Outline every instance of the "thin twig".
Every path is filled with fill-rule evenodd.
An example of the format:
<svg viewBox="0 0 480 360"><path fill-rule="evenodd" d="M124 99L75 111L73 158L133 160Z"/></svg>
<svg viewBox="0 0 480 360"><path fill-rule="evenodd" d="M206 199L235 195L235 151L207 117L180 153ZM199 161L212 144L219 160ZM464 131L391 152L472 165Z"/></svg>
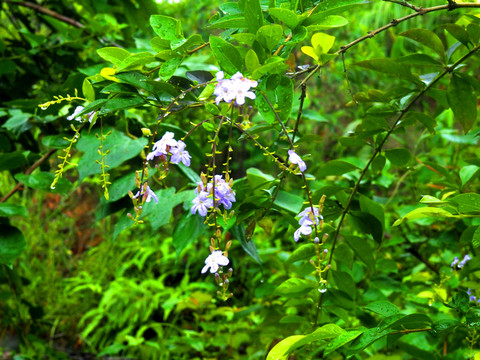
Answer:
<svg viewBox="0 0 480 360"><path fill-rule="evenodd" d="M51 149L31 166L31 167L26 170L25 173L27 175L31 174L34 170L52 155L56 150L57 149ZM20 182L15 185L15 186L11 191L0 200L0 203L2 203L9 199L9 198L22 188L23 184L24 183Z"/></svg>
<svg viewBox="0 0 480 360"><path fill-rule="evenodd" d="M422 10L422 7L419 7L402 0L384 0L382 1L394 3L414 10L417 11L417 12Z"/></svg>

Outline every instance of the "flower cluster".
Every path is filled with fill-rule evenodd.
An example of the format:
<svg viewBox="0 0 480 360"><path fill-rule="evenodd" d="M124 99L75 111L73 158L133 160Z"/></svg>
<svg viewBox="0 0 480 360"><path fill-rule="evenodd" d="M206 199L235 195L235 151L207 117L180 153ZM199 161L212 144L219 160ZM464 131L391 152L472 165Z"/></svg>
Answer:
<svg viewBox="0 0 480 360"><path fill-rule="evenodd" d="M320 214L318 208L313 208L312 212L312 207L308 207L299 213L296 217L301 217L299 221L300 228L295 231L294 235L294 239L296 242L299 241L301 234L307 236L311 234L313 230L313 226L319 224L320 220L323 220L323 218Z"/></svg>
<svg viewBox="0 0 480 360"><path fill-rule="evenodd" d="M182 140L178 140L178 141L174 139L174 133L170 132L166 132L161 139L156 142L153 147L151 152L147 155L147 161L152 161L156 157L161 157L165 158L169 154L171 155L170 162L174 164L179 164L181 161L186 167L190 166L190 161L191 157L185 149L186 145Z"/></svg>
<svg viewBox="0 0 480 360"><path fill-rule="evenodd" d="M215 273L219 270L219 266L225 266L229 264L229 259L225 256L221 250L215 250L206 258L205 262L205 266L202 268L201 273L206 273L210 268L210 273Z"/></svg>
<svg viewBox="0 0 480 360"><path fill-rule="evenodd" d="M293 150L288 150L289 157L288 161L292 164L298 165L299 168L302 173L307 169L307 167L305 163L297 153Z"/></svg>
<svg viewBox="0 0 480 360"><path fill-rule="evenodd" d="M459 268L463 268L467 261L471 260L471 258L469 254L465 255L463 260L461 261L457 258L459 257L455 257L453 262L451 264L452 269Z"/></svg>
<svg viewBox="0 0 480 360"><path fill-rule="evenodd" d="M73 119L77 121L82 122L83 120L82 116L78 116L78 114L84 110L84 107L82 106L77 106L73 114L67 117L67 120L71 121ZM90 123L91 123L96 113L97 112L93 111L91 112L90 112L85 115Z"/></svg>
<svg viewBox="0 0 480 360"><path fill-rule="evenodd" d="M234 99L236 105L243 105L245 102L245 98L255 99L256 95L249 88L256 87L258 83L256 81L245 78L239 71L229 79L224 79L224 74L222 70L216 74L216 79L218 82L215 88L214 93L216 97L215 101L217 105L223 100L228 103L232 102Z"/></svg>
<svg viewBox="0 0 480 360"><path fill-rule="evenodd" d="M213 188L215 188L215 203L217 208L221 204L227 209L231 209L232 203L236 201L235 197L235 193L232 189L233 180L231 178L229 182L227 182L223 179L222 175L215 175L215 187L213 185L213 180L206 185L202 182L198 182L195 191L196 196L192 201L193 205L191 209L193 215L198 211L198 213L203 216L207 215L208 210L214 206L213 195Z"/></svg>

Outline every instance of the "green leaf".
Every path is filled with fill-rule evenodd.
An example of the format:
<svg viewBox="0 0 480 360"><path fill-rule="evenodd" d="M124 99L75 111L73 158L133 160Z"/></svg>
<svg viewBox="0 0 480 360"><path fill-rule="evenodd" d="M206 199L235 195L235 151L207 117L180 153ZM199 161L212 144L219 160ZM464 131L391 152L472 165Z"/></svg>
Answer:
<svg viewBox="0 0 480 360"><path fill-rule="evenodd" d="M305 279L295 278L291 278L281 283L276 289L275 292L276 295L291 297L297 297L302 296L306 294L318 286L317 282L311 280Z"/></svg>
<svg viewBox="0 0 480 360"><path fill-rule="evenodd" d="M245 63L247 70L251 73L255 70L260 67L260 65L258 57L253 49L249 49L245 57Z"/></svg>
<svg viewBox="0 0 480 360"><path fill-rule="evenodd" d="M358 169L355 165L342 160L331 160L319 168L317 175L319 177L335 176L339 176Z"/></svg>
<svg viewBox="0 0 480 360"><path fill-rule="evenodd" d="M453 24L449 24L445 25L445 29L456 39L463 44L463 45L468 46L470 41L468 33L465 28L466 27L456 24L451 23Z"/></svg>
<svg viewBox="0 0 480 360"><path fill-rule="evenodd" d="M293 85L292 80L285 76L274 75L270 75L267 79L261 82L258 88L260 89L262 93L257 92L255 103L262 118L271 124L278 122L275 112L281 120L284 121L288 120L293 104ZM265 96L269 99L270 104L266 101ZM255 70L254 74L260 69ZM274 110L273 111L271 105L273 106Z"/></svg>
<svg viewBox="0 0 480 360"><path fill-rule="evenodd" d="M149 52L142 52L134 54L133 54L124 59L118 66L118 70L116 71L124 71L128 69L132 69L138 67L142 67L142 66L153 62L158 61L154 55Z"/></svg>
<svg viewBox="0 0 480 360"><path fill-rule="evenodd" d="M245 4L244 13L248 28L249 32L256 34L259 28L263 26L263 15L260 4L260 0L245 0Z"/></svg>
<svg viewBox="0 0 480 360"><path fill-rule="evenodd" d="M323 16L340 13L345 11L357 5L368 4L370 1L362 0L324 0L316 6L312 12L312 14L317 14Z"/></svg>
<svg viewBox="0 0 480 360"><path fill-rule="evenodd" d="M310 33L315 32L321 30L340 27L344 26L348 24L348 20L341 16L334 15L330 15L330 16L323 17L325 16L308 18L307 19L306 23L308 23L307 29Z"/></svg>
<svg viewBox="0 0 480 360"><path fill-rule="evenodd" d="M175 40L184 38L182 27L180 21L174 18L168 16L160 15L151 15L150 20L150 24L155 32L161 39L166 40Z"/></svg>
<svg viewBox="0 0 480 360"><path fill-rule="evenodd" d="M37 172L29 175L25 174L16 174L15 177L18 181L22 182L24 185L34 189L44 190L48 190L55 193L67 194L72 188L72 183L68 180L64 178L60 178L54 190L50 188L55 176L52 172Z"/></svg>
<svg viewBox="0 0 480 360"><path fill-rule="evenodd" d="M342 291L348 295L352 300L355 299L356 295L356 286L354 281L352 277L348 272L336 270L332 270L332 275L336 285L338 289Z"/></svg>
<svg viewBox="0 0 480 360"><path fill-rule="evenodd" d="M17 215L26 217L27 215L27 209L23 205L4 203L0 203L0 217L6 217L13 216Z"/></svg>
<svg viewBox="0 0 480 360"><path fill-rule="evenodd" d="M408 112L404 118L404 123L408 124L417 122L417 121L423 124L428 130L431 134L435 134L435 128L437 125L436 121L429 115L428 114L417 112L411 111L409 112Z"/></svg>
<svg viewBox="0 0 480 360"><path fill-rule="evenodd" d="M175 57L175 58L170 59L165 62L162 64L158 74L160 78L164 81L168 81L174 74L178 67L182 62L183 58L179 57Z"/></svg>
<svg viewBox="0 0 480 360"><path fill-rule="evenodd" d="M0 171L11 170L16 169L22 167L27 164L27 161L24 154L20 151L15 151L17 152L13 152L4 154L0 154Z"/></svg>
<svg viewBox="0 0 480 360"><path fill-rule="evenodd" d="M465 134L471 129L475 122L477 117L477 98L473 89L469 82L454 74L452 77L449 85L447 94L448 102L454 114L456 120L459 121L463 128Z"/></svg>
<svg viewBox="0 0 480 360"><path fill-rule="evenodd" d="M429 30L425 29L410 29L400 34L400 35L411 39L424 45L435 51L439 55L443 58L445 53L445 49L441 40L436 34Z"/></svg>
<svg viewBox="0 0 480 360"><path fill-rule="evenodd" d="M86 99L90 102L93 102L95 99L95 92L93 87L90 81L86 78L85 78L83 82L82 89L83 94Z"/></svg>
<svg viewBox="0 0 480 360"><path fill-rule="evenodd" d="M187 52L191 47L200 45L204 44L203 37L199 34L193 34L186 39L182 39L173 41L171 43L171 49L176 51L179 52Z"/></svg>
<svg viewBox="0 0 480 360"><path fill-rule="evenodd" d="M144 209L142 214L142 218L148 217L148 220L154 232L164 225L168 224L170 221L171 215L174 207L179 204L182 200L177 199L174 188L173 188L162 189L154 193L158 196L159 203L157 204L153 201L144 205Z"/></svg>
<svg viewBox="0 0 480 360"><path fill-rule="evenodd" d="M256 247L253 240L249 241L247 241L245 234L245 230L243 226L241 225L234 225L230 230L235 238L240 241L242 247L248 255L250 255L255 261L261 265L262 265L262 262L260 258L256 249Z"/></svg>
<svg viewBox="0 0 480 360"><path fill-rule="evenodd" d="M267 356L266 360L287 360L287 355L284 354L287 352L291 345L295 343L306 336L302 335L293 335L295 336L290 336L284 339L275 345L270 351Z"/></svg>
<svg viewBox="0 0 480 360"><path fill-rule="evenodd" d="M174 231L173 236L173 245L175 249L177 258L177 260L182 250L197 239L203 232L205 227L203 217L189 213L182 217L178 223Z"/></svg>
<svg viewBox="0 0 480 360"><path fill-rule="evenodd" d="M480 226L476 228L473 234L472 241L471 241L473 246L476 248L480 246Z"/></svg>
<svg viewBox="0 0 480 360"><path fill-rule="evenodd" d="M116 66L119 66L122 62L125 59L131 55L131 53L121 48L117 47L106 47L97 50L97 54L102 58L107 61L110 62Z"/></svg>
<svg viewBox="0 0 480 360"><path fill-rule="evenodd" d="M333 45L335 41L335 37L324 33L317 33L312 36L311 41L313 47L318 55L322 54L326 54L330 50Z"/></svg>
<svg viewBox="0 0 480 360"><path fill-rule="evenodd" d="M456 217L449 212L445 210L440 208L430 207L421 207L423 208L418 208L410 212L406 215L400 219L396 220L393 226L397 226L406 221L431 217Z"/></svg>
<svg viewBox="0 0 480 360"><path fill-rule="evenodd" d="M234 28L243 29L248 27L247 20L246 20L244 15L242 14L232 14L223 17L212 23L208 24L208 29L225 29Z"/></svg>
<svg viewBox="0 0 480 360"><path fill-rule="evenodd" d="M379 59L373 59L361 61L354 64L354 65L362 67L371 70L401 78L409 80L413 80L413 76L409 71L408 67L394 59L386 58L381 58Z"/></svg>
<svg viewBox="0 0 480 360"><path fill-rule="evenodd" d="M357 338L359 336L365 331L362 330L354 330L356 331L351 331L343 333L342 333L337 337L327 344L323 354L325 356L336 350L341 347Z"/></svg>
<svg viewBox="0 0 480 360"><path fill-rule="evenodd" d="M409 150L405 148L399 148L395 149L390 149L385 151L385 155L392 164L396 166L402 167L407 165L411 158L411 154Z"/></svg>
<svg viewBox="0 0 480 360"><path fill-rule="evenodd" d="M256 34L256 40L265 48L271 52L275 48L276 48L283 37L283 29L280 25L274 24L276 25L266 25L259 28Z"/></svg>
<svg viewBox="0 0 480 360"><path fill-rule="evenodd" d="M432 320L428 316L424 314L411 314L403 317L394 322L387 326L388 329L400 330L407 329L413 329L428 328L432 324Z"/></svg>
<svg viewBox="0 0 480 360"><path fill-rule="evenodd" d="M367 267L371 272L375 272L375 260L373 256L373 252L367 241L367 239L354 236L349 236L345 238L345 239L356 255Z"/></svg>
<svg viewBox="0 0 480 360"><path fill-rule="evenodd" d="M327 324L317 329L312 333L307 335L303 338L292 344L288 350L289 353L300 347L308 344L312 344L313 342L336 338L340 335L346 332L345 330L334 324Z"/></svg>
<svg viewBox="0 0 480 360"><path fill-rule="evenodd" d="M376 242L380 244L383 239L383 227L381 221L371 214L366 212L360 211L351 211L349 214L351 220L357 229L358 228L361 232L371 234L373 238Z"/></svg>
<svg viewBox="0 0 480 360"><path fill-rule="evenodd" d="M28 113L24 113L20 110L10 110L9 112L11 116L2 126L13 133L17 137L22 133L29 130L32 126L31 122L29 121L32 115Z"/></svg>
<svg viewBox="0 0 480 360"><path fill-rule="evenodd" d="M0 227L0 264L6 265L11 267L14 259L22 254L26 246L26 242L24 237L21 231L17 228L7 224L2 224Z"/></svg>
<svg viewBox="0 0 480 360"><path fill-rule="evenodd" d="M301 20L301 17L299 16L294 12L290 10L283 8L271 8L268 10L271 15L278 20L281 21L292 30L296 28L299 24Z"/></svg>
<svg viewBox="0 0 480 360"><path fill-rule="evenodd" d="M107 100L102 106L101 111L100 109L99 114L104 115L116 111L139 106L144 104L145 100L141 97L137 95L130 95L126 94L124 95L119 95ZM82 112L82 113L86 111L86 107ZM103 98L98 100L104 100Z"/></svg>
<svg viewBox="0 0 480 360"><path fill-rule="evenodd" d="M480 195L475 193L468 193L462 194L447 199L448 202L456 204L458 207L458 212L462 213L473 212L480 212Z"/></svg>
<svg viewBox="0 0 480 360"><path fill-rule="evenodd" d="M312 258L315 254L315 245L311 243L307 244L302 245L296 249L294 251L287 259L284 264L290 264L296 262L296 261L305 260Z"/></svg>
<svg viewBox="0 0 480 360"><path fill-rule="evenodd" d="M218 63L222 70L229 74L233 74L238 71L242 71L243 60L240 54L236 48L220 37L210 36L210 45L213 53Z"/></svg>
<svg viewBox="0 0 480 360"><path fill-rule="evenodd" d="M277 56L272 56L271 58L267 59L263 65L255 70L252 75L251 79L257 80L269 73L272 74L283 74L288 67L285 63L285 59ZM259 98L257 95L257 99ZM259 85L262 86L262 84Z"/></svg>
<svg viewBox="0 0 480 360"><path fill-rule="evenodd" d="M303 198L290 192L279 190L277 197L274 202L274 205L294 213L297 214L301 211L303 204Z"/></svg>
<svg viewBox="0 0 480 360"><path fill-rule="evenodd" d="M382 316L383 317L388 317L399 313L399 311L398 307L388 301L377 301L364 306L364 309L366 309L376 313Z"/></svg>
<svg viewBox="0 0 480 360"><path fill-rule="evenodd" d="M385 220L384 209L382 205L376 201L373 200L361 194L359 199L360 201L360 209L364 212L366 212L372 215L377 219L379 220L382 225L383 230L385 227Z"/></svg>
<svg viewBox="0 0 480 360"><path fill-rule="evenodd" d="M103 133L111 132L104 141L104 152L111 151L105 158L106 165L110 166L109 170L113 169L121 164L125 161L138 155L147 143L147 139L141 138L134 140L130 138L121 132L114 129L106 128ZM90 175L102 173L100 165L94 161L96 160L100 161L100 155L96 152L101 142L95 135L101 131L97 129L89 134L83 134L77 144L77 148L85 153L78 162L79 181Z"/></svg>

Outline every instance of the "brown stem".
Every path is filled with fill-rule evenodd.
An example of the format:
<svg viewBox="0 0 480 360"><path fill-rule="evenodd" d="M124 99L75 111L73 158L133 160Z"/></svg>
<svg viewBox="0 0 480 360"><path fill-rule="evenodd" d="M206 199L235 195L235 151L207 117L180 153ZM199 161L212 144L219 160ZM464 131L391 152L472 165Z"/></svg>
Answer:
<svg viewBox="0 0 480 360"><path fill-rule="evenodd" d="M30 174L40 165L52 155L56 150L57 149L51 149L31 166L31 167L26 170L25 173L26 175ZM23 183L19 182L15 186L11 191L0 200L0 203L2 203L9 199L9 198L22 188Z"/></svg>
<svg viewBox="0 0 480 360"><path fill-rule="evenodd" d="M2 0L0 2L5 2L13 4L30 8L66 23L78 28L82 28L86 27L81 23L73 19L60 14L55 12L40 5L33 3L25 1Z"/></svg>

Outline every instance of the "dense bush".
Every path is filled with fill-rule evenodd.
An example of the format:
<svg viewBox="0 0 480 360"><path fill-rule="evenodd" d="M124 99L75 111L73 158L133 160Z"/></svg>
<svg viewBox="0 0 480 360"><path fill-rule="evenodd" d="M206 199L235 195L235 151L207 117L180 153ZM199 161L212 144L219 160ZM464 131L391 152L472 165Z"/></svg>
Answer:
<svg viewBox="0 0 480 360"><path fill-rule="evenodd" d="M69 2L2 1L0 84L1 95L0 164L2 184L0 250L0 348L5 359L76 358L163 359L314 359L384 359L478 358L480 285L479 277L480 213L477 105L479 91L480 5L475 2L326 0L312 1L165 2L108 0Z"/></svg>

